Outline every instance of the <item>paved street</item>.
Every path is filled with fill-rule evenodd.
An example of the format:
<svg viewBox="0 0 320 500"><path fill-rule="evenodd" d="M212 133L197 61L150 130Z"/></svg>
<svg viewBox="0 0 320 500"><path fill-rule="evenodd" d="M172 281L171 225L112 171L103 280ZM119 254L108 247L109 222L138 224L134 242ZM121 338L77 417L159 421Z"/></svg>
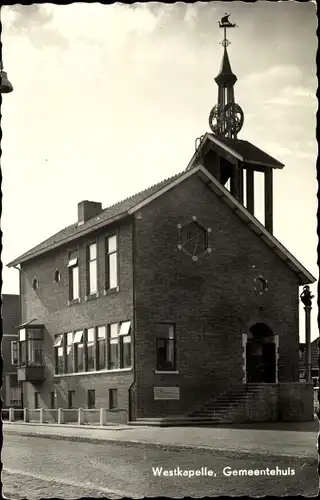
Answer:
<svg viewBox="0 0 320 500"><path fill-rule="evenodd" d="M86 442L75 442L7 434L5 432L4 445L2 452L3 470L3 492L7 497L18 500L26 497L30 500L53 497L76 498L83 496L116 498L126 496L132 497L151 496L179 496L186 495L195 497L225 495L248 495L253 496L274 495L281 496L286 494L311 496L317 493L318 476L316 467L303 459L281 457L277 459L264 456L255 456L244 458L235 451L232 459L223 457L219 451L190 449L171 450L108 442L97 444ZM294 474L287 476L274 475L254 476L227 476L222 473L226 466L232 471L240 469L273 469L294 470ZM164 469L199 470L203 467L213 472L214 476L186 477L177 475L165 477L154 476L152 467L163 467Z"/></svg>

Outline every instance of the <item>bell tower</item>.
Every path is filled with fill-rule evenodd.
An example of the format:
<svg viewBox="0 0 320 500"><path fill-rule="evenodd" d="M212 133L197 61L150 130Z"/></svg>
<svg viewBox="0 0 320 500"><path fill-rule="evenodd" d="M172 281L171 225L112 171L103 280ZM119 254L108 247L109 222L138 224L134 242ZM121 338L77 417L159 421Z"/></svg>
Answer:
<svg viewBox="0 0 320 500"><path fill-rule="evenodd" d="M237 24L232 24L229 20L230 15L225 15L219 23L219 27L224 30L224 37L221 43L224 49L220 71L215 80L218 86L218 103L213 107L209 116L209 124L211 129L215 135L225 137L236 139L238 132L242 129L244 118L244 114L240 106L235 102L234 87L237 80L236 76L232 71L227 48L231 43L227 38L227 29L237 27Z"/></svg>
<svg viewBox="0 0 320 500"><path fill-rule="evenodd" d="M202 135L196 142L196 151L187 168L188 169L199 163L229 191L233 197L247 209L255 217L255 197L256 193L255 182L256 174L261 173L264 177L264 226L272 235L273 231L273 169L283 169L283 164L248 141L238 138L238 134L243 127L244 119L244 112L236 102L234 89L237 79L231 68L228 51L230 42L227 38L227 30L237 28L237 24L232 24L229 20L230 15L226 14L219 23L219 28L224 29L224 37L221 43L223 47L223 53L220 71L215 80L218 87L218 97L217 104L213 106L209 116L209 125L212 132Z"/></svg>

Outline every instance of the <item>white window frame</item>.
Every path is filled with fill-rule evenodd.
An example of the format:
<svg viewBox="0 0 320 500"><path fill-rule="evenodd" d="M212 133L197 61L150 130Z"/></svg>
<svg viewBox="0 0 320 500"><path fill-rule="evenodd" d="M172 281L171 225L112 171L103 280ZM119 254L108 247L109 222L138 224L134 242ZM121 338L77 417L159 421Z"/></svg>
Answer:
<svg viewBox="0 0 320 500"><path fill-rule="evenodd" d="M87 250L88 268L87 285L88 295L90 295L97 294L98 290L98 252L97 243L95 242L89 245ZM94 247L95 249L95 255L92 259L91 254L91 248ZM92 276L92 264L94 264L93 268L94 270L94 276ZM92 288L93 283L94 283L94 287Z"/></svg>
<svg viewBox="0 0 320 500"><path fill-rule="evenodd" d="M108 278L107 289L112 289L117 288L119 284L118 261L118 234L114 234L108 237L107 238L107 258L108 274ZM115 277L112 277L112 281L111 278L111 271L110 273L111 267L111 256L114 256L115 260ZM114 248L110 248L110 240L114 240L115 242L115 246Z"/></svg>

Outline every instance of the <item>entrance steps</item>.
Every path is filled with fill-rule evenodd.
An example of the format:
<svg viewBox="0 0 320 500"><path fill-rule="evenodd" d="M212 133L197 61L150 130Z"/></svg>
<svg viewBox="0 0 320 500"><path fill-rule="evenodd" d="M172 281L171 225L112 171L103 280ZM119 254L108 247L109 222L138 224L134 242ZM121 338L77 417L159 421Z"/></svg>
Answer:
<svg viewBox="0 0 320 500"><path fill-rule="evenodd" d="M137 426L148 426L163 427L186 426L209 426L216 425L224 423L229 423L225 420L218 416L214 418L205 415L200 417L182 416L178 416L154 418L139 418L134 421L128 422L128 425Z"/></svg>

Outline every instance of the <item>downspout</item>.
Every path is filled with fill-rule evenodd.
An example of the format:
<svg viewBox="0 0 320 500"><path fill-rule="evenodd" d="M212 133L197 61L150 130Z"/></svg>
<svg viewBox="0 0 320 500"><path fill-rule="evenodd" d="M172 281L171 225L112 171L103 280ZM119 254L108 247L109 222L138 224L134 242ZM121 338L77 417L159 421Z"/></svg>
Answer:
<svg viewBox="0 0 320 500"><path fill-rule="evenodd" d="M22 272L20 268L17 266L13 266L13 268L19 271L19 305L20 313L19 324L23 323L22 322L22 302L21 283L21 276ZM22 381L21 384L21 407L24 408L24 386ZM20 356L20 348L19 346L18 353L19 353L18 356Z"/></svg>
<svg viewBox="0 0 320 500"><path fill-rule="evenodd" d="M132 318L133 328L132 342L133 348L133 381L129 388L129 421L132 421L133 414L135 414L135 420L136 418L136 411L137 403L135 399L134 403L135 407L133 410L133 402L132 391L135 387L136 383L136 357L137 359L136 350L136 303L135 280L135 240L136 232L135 221L135 217L133 214L132 223L132 259L132 288L133 314Z"/></svg>

